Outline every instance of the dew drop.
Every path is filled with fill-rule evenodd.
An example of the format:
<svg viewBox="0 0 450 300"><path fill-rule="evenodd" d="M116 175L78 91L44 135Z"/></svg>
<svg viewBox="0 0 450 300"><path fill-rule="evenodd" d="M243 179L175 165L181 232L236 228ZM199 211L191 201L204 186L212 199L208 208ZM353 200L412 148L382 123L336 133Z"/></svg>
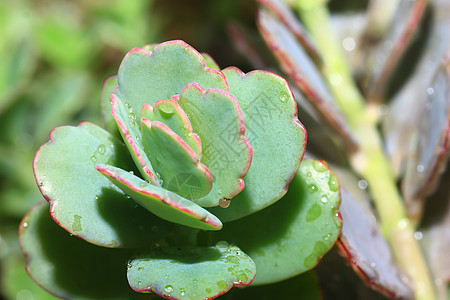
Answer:
<svg viewBox="0 0 450 300"><path fill-rule="evenodd" d="M97 149L97 152L101 154L104 154L106 150L106 148L104 144L100 144Z"/></svg>
<svg viewBox="0 0 450 300"><path fill-rule="evenodd" d="M418 165L416 169L418 173L422 173L424 170L424 166L420 164L421 165Z"/></svg>
<svg viewBox="0 0 450 300"><path fill-rule="evenodd" d="M313 163L313 167L316 171L321 172L323 172L327 170L327 165L320 161L314 161Z"/></svg>
<svg viewBox="0 0 450 300"><path fill-rule="evenodd" d="M132 171L127 172L132 175L134 175L134 172Z"/></svg>
<svg viewBox="0 0 450 300"><path fill-rule="evenodd" d="M26 222L24 222L23 225L24 228L27 228L28 227L28 223Z"/></svg>
<svg viewBox="0 0 450 300"><path fill-rule="evenodd" d="M194 278L193 283L197 283L198 281L199 280L195 279Z"/></svg>
<svg viewBox="0 0 450 300"><path fill-rule="evenodd" d="M308 177L312 177L312 173L310 172L308 172L307 175Z"/></svg>
<svg viewBox="0 0 450 300"><path fill-rule="evenodd" d="M289 97L289 95L287 93L283 92L280 96L279 100L283 103L286 103L288 101Z"/></svg>
<svg viewBox="0 0 450 300"><path fill-rule="evenodd" d="M180 294L181 296L185 296L186 293L184 289L182 289L184 288L180 289Z"/></svg>
<svg viewBox="0 0 450 300"><path fill-rule="evenodd" d="M339 190L339 185L335 176L331 175L330 176L328 183L330 190L334 192Z"/></svg>
<svg viewBox="0 0 450 300"><path fill-rule="evenodd" d="M317 190L317 186L316 186L312 184L308 186L308 192L311 194L316 192Z"/></svg>
<svg viewBox="0 0 450 300"><path fill-rule="evenodd" d="M215 248L228 248L230 246L227 242L223 241L218 241L220 242L217 242L215 246L217 247Z"/></svg>
<svg viewBox="0 0 450 300"><path fill-rule="evenodd" d="M423 237L423 236L422 232L418 231L417 230L414 234L414 238L417 240L421 240Z"/></svg>
<svg viewBox="0 0 450 300"><path fill-rule="evenodd" d="M92 160L90 161L96 162L97 161L97 157L94 155L92 155L90 159Z"/></svg>
<svg viewBox="0 0 450 300"><path fill-rule="evenodd" d="M356 44L355 40L351 37L346 37L343 41L342 43L344 50L349 51L349 52L354 50L356 46Z"/></svg>
<svg viewBox="0 0 450 300"><path fill-rule="evenodd" d="M428 87L426 91L428 95L433 95L435 91L434 92L434 88L430 87Z"/></svg>
<svg viewBox="0 0 450 300"><path fill-rule="evenodd" d="M226 198L221 198L219 201L219 206L222 208L226 208L230 206L231 202L231 200Z"/></svg>
<svg viewBox="0 0 450 300"><path fill-rule="evenodd" d="M324 195L321 197L321 202L324 204L328 203L328 197Z"/></svg>
<svg viewBox="0 0 450 300"><path fill-rule="evenodd" d="M173 286L169 285L167 285L164 289L165 292L169 294L173 292L174 289Z"/></svg>
<svg viewBox="0 0 450 300"><path fill-rule="evenodd" d="M144 267L138 267L138 269L136 270L140 271L144 270Z"/></svg>
<svg viewBox="0 0 450 300"><path fill-rule="evenodd" d="M216 283L219 288L223 290L229 289L228 288L228 284L225 282L227 281L221 280Z"/></svg>
<svg viewBox="0 0 450 300"><path fill-rule="evenodd" d="M329 233L325 235L324 234L323 238L325 241L329 240L331 237L332 236L331 233Z"/></svg>
<svg viewBox="0 0 450 300"><path fill-rule="evenodd" d="M169 277L168 273L167 275L166 273L164 276L165 279L168 279Z"/></svg>
<svg viewBox="0 0 450 300"><path fill-rule="evenodd" d="M373 269L374 268L378 265L374 262L371 262L370 265Z"/></svg>
<svg viewBox="0 0 450 300"><path fill-rule="evenodd" d="M207 288L204 290L208 293L211 293L213 291L211 289Z"/></svg>
<svg viewBox="0 0 450 300"><path fill-rule="evenodd" d="M367 181L365 180L359 180L358 183L358 187L363 190L367 189L368 185Z"/></svg>
<svg viewBox="0 0 450 300"><path fill-rule="evenodd" d="M125 102L125 105L128 110L131 110L131 105L127 102Z"/></svg>
<svg viewBox="0 0 450 300"><path fill-rule="evenodd" d="M137 283L138 286L142 285L142 283L143 282L139 281Z"/></svg>

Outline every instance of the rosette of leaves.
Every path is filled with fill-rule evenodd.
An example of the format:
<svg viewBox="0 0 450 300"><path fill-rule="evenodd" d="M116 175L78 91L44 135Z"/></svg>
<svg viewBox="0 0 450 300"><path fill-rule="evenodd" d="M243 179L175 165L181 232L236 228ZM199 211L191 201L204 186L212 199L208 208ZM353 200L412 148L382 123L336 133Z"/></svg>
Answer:
<svg viewBox="0 0 450 300"><path fill-rule="evenodd" d="M36 181L43 196L49 203L41 202L26 215L20 227L20 243L28 261L27 269L32 278L50 293L63 298L131 298L149 296L138 293L153 293L169 299L211 299L223 294L233 287L273 283L296 276L314 267L335 242L341 229L339 184L324 161L303 160L307 133L297 117L297 107L290 88L283 78L267 71L253 71L246 74L233 66L220 71L216 63L206 54L202 55L182 41L171 41L142 49L133 49L124 58L118 73L105 81L102 99L104 128L84 121L78 127L64 126L52 130L49 141L38 150L33 164ZM291 281L318 296L317 282L309 276Z"/></svg>

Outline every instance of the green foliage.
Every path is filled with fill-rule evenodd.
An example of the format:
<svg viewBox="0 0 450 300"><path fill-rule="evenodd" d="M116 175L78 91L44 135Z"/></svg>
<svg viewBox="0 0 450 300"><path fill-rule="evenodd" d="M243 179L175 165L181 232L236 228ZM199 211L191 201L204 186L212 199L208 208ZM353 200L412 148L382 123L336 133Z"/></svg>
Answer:
<svg viewBox="0 0 450 300"><path fill-rule="evenodd" d="M42 194L50 204L50 215L56 223L52 224L45 211L48 206L43 203L33 208L22 222L20 236L23 250L28 259L28 270L35 281L59 297L82 297L95 298L112 283L118 294L128 295L132 290L143 293L152 292L164 297L183 299L213 298L225 293L234 286L271 283L292 277L313 268L337 239L341 226L338 209L340 203L339 186L335 177L324 162L307 160L300 165L305 149L306 132L297 118L296 104L288 85L281 77L266 71L254 71L246 75L235 67L221 71L209 68L202 55L182 41L171 41L156 46L151 50L133 49L124 58L117 76L106 81L102 98L103 113L110 111L112 117L104 116L106 130L84 121L77 126L63 126L52 131L49 142L43 145L36 154L33 165L37 183ZM116 270L98 270L76 266L73 270L82 278L85 271L98 282L91 288L71 287L70 276L61 278L55 273L42 274L50 265L70 266L73 254L65 256L64 251L54 257L51 245L60 239L69 243L79 238L85 241L73 242L81 253L87 253L111 267L128 265L128 280L131 287L125 290ZM50 234L50 230L57 230L57 224L69 233ZM263 118L259 115L261 108L274 114ZM293 190L285 196L290 182ZM105 95L112 91L109 103ZM222 225L222 221L237 220Z"/></svg>

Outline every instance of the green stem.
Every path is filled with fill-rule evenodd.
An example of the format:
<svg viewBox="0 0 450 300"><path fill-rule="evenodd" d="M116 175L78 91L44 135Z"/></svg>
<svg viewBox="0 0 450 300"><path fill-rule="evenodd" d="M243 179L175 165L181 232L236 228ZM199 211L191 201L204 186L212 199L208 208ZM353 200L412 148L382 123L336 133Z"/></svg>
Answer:
<svg viewBox="0 0 450 300"><path fill-rule="evenodd" d="M352 154L351 161L352 166L368 183L371 195L378 213L382 230L387 239L390 243L399 264L414 281L416 300L428 300L435 299L434 287L423 255L418 243L414 238L414 228L407 218L404 205L396 184L396 180L388 160L383 150L382 141L376 127L378 120L377 108L366 104L365 100L356 86L343 55L342 50L334 35L329 20L329 13L325 2L320 0L296 0L295 6L301 18L321 52L324 62L323 72L341 110L344 114L353 130L360 147L356 153Z"/></svg>

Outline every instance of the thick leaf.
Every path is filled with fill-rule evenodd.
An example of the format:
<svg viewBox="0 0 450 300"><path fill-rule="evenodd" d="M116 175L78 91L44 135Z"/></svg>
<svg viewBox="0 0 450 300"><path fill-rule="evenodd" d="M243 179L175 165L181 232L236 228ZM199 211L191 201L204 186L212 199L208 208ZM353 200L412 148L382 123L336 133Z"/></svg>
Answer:
<svg viewBox="0 0 450 300"><path fill-rule="evenodd" d="M422 214L423 199L434 191L441 176L447 166L448 157L450 153L450 72L449 66L450 62L448 57L443 63L436 73L431 84L427 89L427 96L424 104L421 109L422 113L420 117L419 126L417 134L420 139L417 144L413 152L415 154L408 162L405 177L402 183L402 189L407 205L407 209L411 215Z"/></svg>
<svg viewBox="0 0 450 300"><path fill-rule="evenodd" d="M183 197L191 200L200 198L205 196L211 191L212 185L212 177L210 172L204 164L200 163L199 159L190 146L178 135L163 123L156 121L152 122L145 118L141 120L142 138L143 145L149 159L161 182L162 187L174 192Z"/></svg>
<svg viewBox="0 0 450 300"><path fill-rule="evenodd" d="M384 97L390 81L396 67L400 62L402 57L420 29L420 24L426 9L428 0L421 0L413 1L402 0L400 3L389 32L386 38L386 43L384 43L374 51L372 60L368 60L374 67L371 76L371 83L367 92L367 97L368 101L377 102L381 102Z"/></svg>
<svg viewBox="0 0 450 300"><path fill-rule="evenodd" d="M244 122L241 110L238 103L234 97L226 92L216 89L210 89L206 91L195 82L186 86L180 94L178 102L188 116L194 132L200 136L202 144L202 163L208 167L213 177L214 186L210 194L204 198L194 201L203 206L218 206L220 199L230 199L243 190L244 184L243 178L248 172L252 159L252 148L244 135L245 131Z"/></svg>
<svg viewBox="0 0 450 300"><path fill-rule="evenodd" d="M325 163L321 161L304 160L292 182L286 195L278 202L259 212L236 221L227 223L223 230L216 233L208 233L208 238L215 240L227 239L231 242L238 244L255 262L258 269L254 284L266 284L289 278L313 268L319 260L334 244L340 232L341 226L341 220L338 209L340 203L339 186L336 178Z"/></svg>
<svg viewBox="0 0 450 300"><path fill-rule="evenodd" d="M130 173L118 168L106 165L96 165L97 170L107 177L113 183L138 203L159 217L172 222L196 228L207 230L221 230L222 224L219 219L201 207L191 201L184 198L174 193L157 186L151 184Z"/></svg>
<svg viewBox="0 0 450 300"><path fill-rule="evenodd" d="M389 246L381 233L373 215L366 210L347 190L341 188L342 201L340 209L343 223L341 235L336 245L340 254L347 260L354 271L364 280L366 284L379 291L389 297L405 299L409 299L413 298L413 291L411 287L408 283L408 279L395 263Z"/></svg>
<svg viewBox="0 0 450 300"><path fill-rule="evenodd" d="M111 112L112 104L110 95L113 93L115 87L119 86L118 85L117 75L111 75L104 80L101 95L101 114L103 122L104 127L107 131L116 136L119 137L120 135L117 129L117 126L114 118Z"/></svg>
<svg viewBox="0 0 450 300"><path fill-rule="evenodd" d="M131 250L102 248L88 243L71 235L56 224L49 216L49 204L41 202L24 217L19 230L21 247L27 258L27 270L31 277L41 286L51 293L61 298L72 299L138 299L142 297L132 291L127 284L125 276L127 258L132 257Z"/></svg>
<svg viewBox="0 0 450 300"><path fill-rule="evenodd" d="M112 93L111 97L112 105L112 114L116 122L120 133L128 148L134 161L142 176L154 185L159 186L157 175L154 170L149 159L144 150L143 145L140 128L136 119L136 113L127 102L125 102L116 95Z"/></svg>
<svg viewBox="0 0 450 300"><path fill-rule="evenodd" d="M173 230L170 225L151 214L143 208L137 206L95 169L95 165L99 163L107 163L129 169L133 164L129 157L125 146L101 128L89 123L82 123L77 127L66 126L55 129L50 136L50 141L42 146L36 154L33 165L36 179L42 194L51 204L50 213L59 225L75 235L95 244L107 247L130 247L142 245L150 245L162 239Z"/></svg>
<svg viewBox="0 0 450 300"><path fill-rule="evenodd" d="M316 63L319 67L323 62L315 44L313 43L306 30L289 7L285 1L281 0L258 0L258 2L264 6L279 18L284 24L292 33L297 39L302 46L308 53Z"/></svg>
<svg viewBox="0 0 450 300"><path fill-rule="evenodd" d="M128 102L134 111L140 111L142 107L145 103L152 105L158 100L165 99L169 99L174 95L179 94L186 85L192 82L196 82L205 89L214 88L218 88L228 92L228 87L225 79L223 75L220 71L208 68L204 59L197 51L183 41L170 41L158 45L152 52L142 49L134 49L129 52L123 60L118 73L119 88L117 92L123 101Z"/></svg>
<svg viewBox="0 0 450 300"><path fill-rule="evenodd" d="M131 261L128 267L128 281L134 290L140 292L153 292L165 298L174 299L211 299L223 294L235 286L247 286L254 280L256 270L255 265L251 258L237 247L224 242L218 242L215 247L165 249L144 255Z"/></svg>
<svg viewBox="0 0 450 300"><path fill-rule="evenodd" d="M232 200L230 205L227 209L217 208L213 212L225 221L234 220L262 209L272 204L281 198L286 192L289 184L297 171L304 153L306 144L306 132L303 126L297 118L297 105L286 81L273 73L262 71L255 71L245 74L236 68L228 68L222 71L227 79L231 91L238 101L242 111L246 128L246 135L253 148L253 159L248 173L245 178L246 188Z"/></svg>
<svg viewBox="0 0 450 300"><path fill-rule="evenodd" d="M261 300L284 299L309 300L318 300L322 299L318 279L312 271L300 275L293 278L276 283L257 286L250 285L249 287L233 289L222 297L221 299L233 300L256 299Z"/></svg>
<svg viewBox="0 0 450 300"><path fill-rule="evenodd" d="M191 124L186 114L175 100L171 99L164 99L156 102L153 107L148 104L144 104L141 111L141 125L142 123L142 119L145 118L151 121L158 121L164 124L168 127L188 144L201 161L202 156L201 145L201 141L197 134L193 133Z"/></svg>
<svg viewBox="0 0 450 300"><path fill-rule="evenodd" d="M433 10L433 19L432 30L428 35L425 47L425 51L422 56L409 80L395 96L390 105L388 112L383 121L382 126L386 151L389 156L395 171L400 178L404 175L406 163L410 158L415 156L416 149L415 149L418 127L420 117L426 101L428 92L432 95L435 89L428 89L443 59L448 51L448 47L450 40L450 36L448 33L448 14L444 3L433 2L431 6Z"/></svg>
<svg viewBox="0 0 450 300"><path fill-rule="evenodd" d="M344 116L340 111L321 74L304 50L297 41L294 35L277 19L271 14L264 10L260 10L258 16L258 26L266 43L279 62L282 68L292 79L296 85L315 108L322 117L345 142L347 150L351 150L357 148L357 143L347 122Z"/></svg>

